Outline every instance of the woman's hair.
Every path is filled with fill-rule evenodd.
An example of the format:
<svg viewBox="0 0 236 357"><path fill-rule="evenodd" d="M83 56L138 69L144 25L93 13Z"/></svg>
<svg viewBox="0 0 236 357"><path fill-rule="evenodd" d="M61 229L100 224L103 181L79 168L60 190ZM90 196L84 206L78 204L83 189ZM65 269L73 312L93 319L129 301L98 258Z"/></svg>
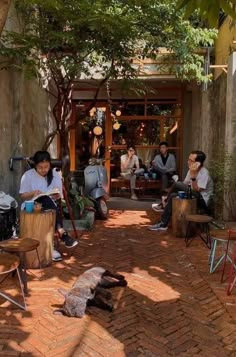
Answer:
<svg viewBox="0 0 236 357"><path fill-rule="evenodd" d="M50 164L50 168L47 174L47 185L49 186L51 183L53 179L53 173L51 165L51 159L50 154L46 151L37 151L32 158L34 163L34 165L35 169L37 165L42 162L49 162Z"/></svg>

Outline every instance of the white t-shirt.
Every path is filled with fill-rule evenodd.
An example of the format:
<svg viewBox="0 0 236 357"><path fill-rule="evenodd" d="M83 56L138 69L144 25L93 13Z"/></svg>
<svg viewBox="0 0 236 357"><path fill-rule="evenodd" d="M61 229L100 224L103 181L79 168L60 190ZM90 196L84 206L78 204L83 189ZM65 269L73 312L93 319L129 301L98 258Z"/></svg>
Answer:
<svg viewBox="0 0 236 357"><path fill-rule="evenodd" d="M131 159L129 161L128 154L125 154L121 156L121 172L126 174L130 174L131 173L131 169L135 168L133 167L139 168L139 160L137 155L133 155ZM125 165L126 167L126 169L122 169L122 166ZM126 166L127 162L129 164Z"/></svg>
<svg viewBox="0 0 236 357"><path fill-rule="evenodd" d="M56 170L57 169L53 169L53 177L52 181L49 186L48 186L46 177L43 177L37 173L37 172L34 168L25 172L22 177L21 180L19 193L21 194L27 192L36 191L34 190L39 190L42 192L46 192L52 189L58 188L60 191L62 197L62 181L60 175ZM22 208L25 207L23 203Z"/></svg>
<svg viewBox="0 0 236 357"><path fill-rule="evenodd" d="M209 174L208 170L204 167L202 167L199 171L196 177L196 182L199 188L201 188L200 194L201 194L207 206L211 196L213 195L213 181ZM191 175L190 177L190 172L189 170L184 181L184 183L188 185L190 182L192 187Z"/></svg>

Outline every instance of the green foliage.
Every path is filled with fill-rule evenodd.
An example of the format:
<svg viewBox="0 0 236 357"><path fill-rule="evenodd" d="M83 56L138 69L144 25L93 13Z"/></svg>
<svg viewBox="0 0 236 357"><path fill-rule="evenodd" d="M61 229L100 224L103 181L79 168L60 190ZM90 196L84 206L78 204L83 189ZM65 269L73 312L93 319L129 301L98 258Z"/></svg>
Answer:
<svg viewBox="0 0 236 357"><path fill-rule="evenodd" d="M2 39L6 47L1 49L1 53L12 60L11 65L19 66L33 75L39 74L41 79L46 77L57 81L67 78L67 81L79 78L82 73L89 78L99 77L120 78L136 78L137 72L132 65L131 59L139 56L144 57L158 58L158 47L165 47L176 54L171 57L179 58L180 67L173 66L172 71L185 79L197 78L199 80L203 80L202 65L202 59L200 55L196 55L196 49L202 46L212 45L216 34L213 30L194 28L189 21L183 19L182 11L176 14L176 0L163 1L125 0L102 0L98 1L88 0L16 0L15 3L21 26L22 33L12 32L5 33ZM171 63L174 58L170 58Z"/></svg>
<svg viewBox="0 0 236 357"><path fill-rule="evenodd" d="M212 178L214 182L214 203L216 216L222 218L224 208L226 208L231 219L236 219L236 199L235 195L236 179L236 157L229 154L223 152L210 162L209 169Z"/></svg>
<svg viewBox="0 0 236 357"><path fill-rule="evenodd" d="M218 27L218 21L220 12L224 11L225 14L230 15L234 19L236 19L236 13L235 9L236 1L234 0L179 0L177 4L177 9L181 9L184 8L185 14L187 18L193 14L195 10L198 10L202 19L207 20L207 21L211 27Z"/></svg>
<svg viewBox="0 0 236 357"><path fill-rule="evenodd" d="M182 11L176 12L176 0L74 0L15 0L15 5L19 20L20 31L6 31L1 38L0 56L0 69L11 67L23 70L28 77L37 77L41 84L56 99L53 111L56 125L56 129L49 133L43 149L48 147L57 133L60 133L61 151L61 157L69 156L68 139L68 132L75 127L78 121L88 116L90 110L95 104L98 93L103 84L109 79L124 80L124 84L131 83L136 87L136 92L142 92L141 86L137 86L138 68L134 67L132 59L146 57L163 61L163 56L159 52L159 47L165 47L172 55L165 56L166 60L165 68L179 78L189 80L206 81L210 79L203 73L203 56L198 51L200 47L212 45L217 34L216 30L209 30L196 26L196 19L192 23L184 18ZM72 92L75 81L77 88L81 85L79 80L92 82L97 89L92 106L81 109L74 123L69 122L72 112Z"/></svg>
<svg viewBox="0 0 236 357"><path fill-rule="evenodd" d="M68 198L74 215L75 219L78 219L82 217L84 211L89 208L90 209L95 207L93 200L88 197L81 195L79 191L75 189L71 189L68 194ZM63 209L64 213L68 216L69 214L68 207L67 209L66 204L64 200L63 203Z"/></svg>

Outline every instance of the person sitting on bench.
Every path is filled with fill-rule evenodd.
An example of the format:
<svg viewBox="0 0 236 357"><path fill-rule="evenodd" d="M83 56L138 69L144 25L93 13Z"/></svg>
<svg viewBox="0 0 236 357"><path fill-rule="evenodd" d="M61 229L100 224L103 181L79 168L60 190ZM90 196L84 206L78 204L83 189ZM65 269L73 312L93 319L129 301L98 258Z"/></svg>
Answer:
<svg viewBox="0 0 236 357"><path fill-rule="evenodd" d="M135 154L135 146L128 143L127 148L127 154L122 155L120 159L121 161L121 176L125 179L130 181L131 195L131 199L136 200L138 199L135 192L136 184L136 177L144 172L143 168L140 169L138 156L136 155Z"/></svg>
<svg viewBox="0 0 236 357"><path fill-rule="evenodd" d="M51 159L50 154L46 151L38 151L33 155L34 168L29 170L24 173L21 179L20 188L19 192L20 196L23 201L30 200L39 195L53 189L58 189L60 193L52 196L43 196L37 199L36 201L42 204L43 210L52 209L56 210L56 227L55 227L60 235L60 238L68 249L76 246L79 243L67 233L63 228L63 224L61 214L59 208L57 204L57 200L62 197L62 181L60 176L56 169L52 169L51 164ZM54 251L53 254L53 260L61 260L57 251ZM24 201L21 208L24 209Z"/></svg>
<svg viewBox="0 0 236 357"><path fill-rule="evenodd" d="M169 181L176 172L176 163L175 156L172 154L168 152L168 143L164 141L159 143L159 148L160 154L159 154L155 156L153 161L152 162L152 166L149 172L153 172L157 173L157 178L160 178L162 183L162 190L165 190L168 186L169 185Z"/></svg>

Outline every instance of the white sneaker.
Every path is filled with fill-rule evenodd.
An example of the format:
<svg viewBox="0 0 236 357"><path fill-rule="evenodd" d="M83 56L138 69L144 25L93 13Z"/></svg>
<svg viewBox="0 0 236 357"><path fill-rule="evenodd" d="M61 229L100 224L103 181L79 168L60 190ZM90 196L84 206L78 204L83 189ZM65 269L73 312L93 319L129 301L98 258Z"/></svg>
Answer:
<svg viewBox="0 0 236 357"><path fill-rule="evenodd" d="M158 223L148 227L149 230L154 231L165 231L169 228L166 226L161 222Z"/></svg>
<svg viewBox="0 0 236 357"><path fill-rule="evenodd" d="M137 198L136 194L132 194L131 196L131 200L138 200L138 196Z"/></svg>
<svg viewBox="0 0 236 357"><path fill-rule="evenodd" d="M154 210L156 212L162 212L164 210L163 207L162 203L157 203L159 204L155 203L153 204L152 205L152 210Z"/></svg>
<svg viewBox="0 0 236 357"><path fill-rule="evenodd" d="M62 256L61 255L57 250L53 249L52 256L52 260L58 262L56 261L61 261L62 260Z"/></svg>

